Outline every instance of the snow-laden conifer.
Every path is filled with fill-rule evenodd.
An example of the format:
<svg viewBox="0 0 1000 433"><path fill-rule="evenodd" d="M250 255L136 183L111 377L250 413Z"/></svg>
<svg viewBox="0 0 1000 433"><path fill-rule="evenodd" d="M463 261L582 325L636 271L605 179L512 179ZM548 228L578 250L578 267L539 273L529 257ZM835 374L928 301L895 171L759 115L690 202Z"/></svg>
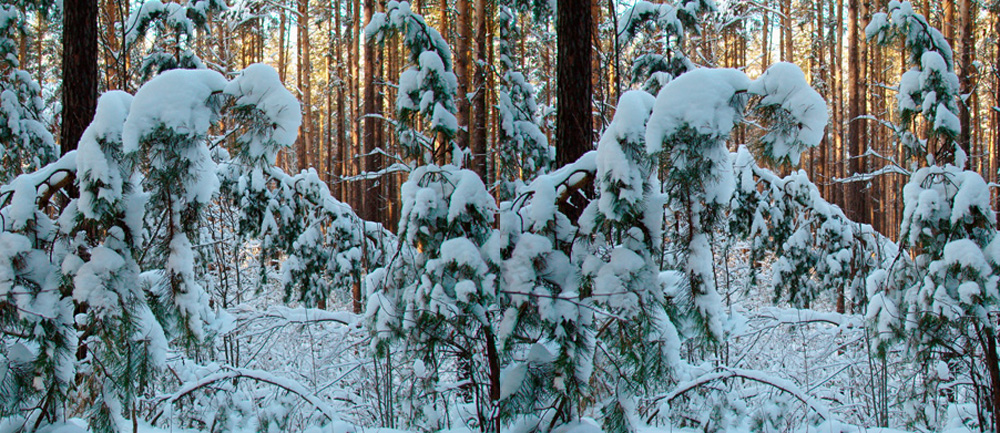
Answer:
<svg viewBox="0 0 1000 433"><path fill-rule="evenodd" d="M0 181L7 182L17 175L36 170L56 159L58 152L53 138L42 119L43 105L40 85L25 71L20 69L17 39L25 29L25 17L14 5L0 5L0 144Z"/></svg>
<svg viewBox="0 0 1000 433"><path fill-rule="evenodd" d="M457 89L457 78L453 72L452 53L446 41L438 31L427 24L423 16L414 12L408 2L392 0L386 6L385 12L376 13L364 29L366 40L370 43L383 43L387 37L399 36L410 53L409 60L411 65L400 74L396 105L397 116L396 131L407 160L425 164L443 160L442 157L451 151L451 140L459 130L456 116L455 93ZM421 115L427 122L428 133L424 134L416 128Z"/></svg>

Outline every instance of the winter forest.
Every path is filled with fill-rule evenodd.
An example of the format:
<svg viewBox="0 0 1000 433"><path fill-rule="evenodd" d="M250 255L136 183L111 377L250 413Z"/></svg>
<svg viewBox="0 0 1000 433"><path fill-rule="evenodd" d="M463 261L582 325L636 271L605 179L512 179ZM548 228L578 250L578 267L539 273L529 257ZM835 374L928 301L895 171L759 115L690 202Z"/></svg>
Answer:
<svg viewBox="0 0 1000 433"><path fill-rule="evenodd" d="M436 433L996 432L1000 427L1000 225L1000 3L991 0L183 0L0 0L0 433L207 433L211 432Z"/></svg>

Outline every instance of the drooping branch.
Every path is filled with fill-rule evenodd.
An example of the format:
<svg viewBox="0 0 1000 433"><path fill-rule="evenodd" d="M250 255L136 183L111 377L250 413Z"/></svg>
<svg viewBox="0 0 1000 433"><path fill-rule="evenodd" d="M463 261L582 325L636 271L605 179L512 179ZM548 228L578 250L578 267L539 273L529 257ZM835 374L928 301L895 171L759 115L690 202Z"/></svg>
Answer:
<svg viewBox="0 0 1000 433"><path fill-rule="evenodd" d="M734 378L749 380L773 387L796 398L825 420L831 420L832 416L828 407L805 392L793 383L787 380L771 376L759 371L720 366L716 371L702 375L692 380L678 384L673 391L655 398L654 403L666 402L668 403L690 391L714 382ZM656 409L646 422L651 422L658 415L660 410Z"/></svg>
<svg viewBox="0 0 1000 433"><path fill-rule="evenodd" d="M224 367L222 371L211 374L197 381L187 383L171 394L158 397L154 403L155 406L165 402L172 404L184 397L203 388L218 382L226 380L245 378L275 386L298 396L318 410L326 418L331 421L341 420L335 410L300 383L291 379L276 376L264 371L244 368ZM153 423L163 414L163 409L153 419Z"/></svg>

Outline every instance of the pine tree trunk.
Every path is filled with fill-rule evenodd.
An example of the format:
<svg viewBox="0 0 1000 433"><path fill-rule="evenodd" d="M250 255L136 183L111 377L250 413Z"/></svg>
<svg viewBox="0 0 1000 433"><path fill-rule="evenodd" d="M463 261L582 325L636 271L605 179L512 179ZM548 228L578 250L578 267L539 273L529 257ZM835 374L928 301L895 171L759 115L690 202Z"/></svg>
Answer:
<svg viewBox="0 0 1000 433"><path fill-rule="evenodd" d="M439 15L439 32L447 38L449 34L449 9L448 0L440 0Z"/></svg>
<svg viewBox="0 0 1000 433"><path fill-rule="evenodd" d="M977 331L983 350L984 362L989 375L990 383L989 389L990 393L990 400L989 405L991 406L993 418L993 427L992 431L996 431L1000 424L1000 358L998 354L996 342L996 336L991 328L984 326L981 330L977 325Z"/></svg>
<svg viewBox="0 0 1000 433"><path fill-rule="evenodd" d="M44 79L44 67L43 63L44 39L43 37L38 37L35 42L36 56L36 69L35 78L41 83ZM43 14L37 14L38 34L41 36L48 32L48 21L44 18ZM123 55L127 58L127 53ZM126 11L128 6L126 4Z"/></svg>
<svg viewBox="0 0 1000 433"><path fill-rule="evenodd" d="M287 65L286 42L287 12L280 8L279 11L280 16L279 21L278 48L278 71L280 80L284 83L287 77Z"/></svg>
<svg viewBox="0 0 1000 433"><path fill-rule="evenodd" d="M787 4L786 7L786 21L785 25L786 29L785 41L786 59L787 62L795 62L793 43L793 33L794 29L793 22L793 6L791 0L785 0Z"/></svg>
<svg viewBox="0 0 1000 433"><path fill-rule="evenodd" d="M475 19L476 33L476 55L475 76L473 82L473 121L470 142L473 160L471 168L485 181L487 177L487 121L489 114L487 104L487 96L488 88L486 84L488 59L487 40L488 41L486 0L476 0L476 15Z"/></svg>
<svg viewBox="0 0 1000 433"><path fill-rule="evenodd" d="M859 0L849 0L848 34L849 42L849 57L848 61L850 89L848 124L848 143L850 159L849 163L850 171L849 175L856 175L863 171L862 161L860 157L864 152L863 121L856 119L863 114L864 106L862 88L862 67L860 35L858 25L861 18L860 13L861 6ZM865 222L867 214L862 182L848 182L846 196L848 215L854 222Z"/></svg>
<svg viewBox="0 0 1000 433"><path fill-rule="evenodd" d="M28 58L29 53L28 50L28 40L29 36L27 31L18 36L19 47L18 50L18 61L22 70L29 63ZM20 12L23 16L27 16L23 4L20 8ZM35 78L41 82L42 77L40 76ZM41 39L41 35L39 35L39 39Z"/></svg>
<svg viewBox="0 0 1000 433"><path fill-rule="evenodd" d="M500 375L501 377L500 357L496 342L496 338L491 329L487 327L484 332L487 346L487 362L489 369L489 393L491 402L496 406L499 402L501 396ZM501 429L501 419L498 413L494 415L492 425L486 428L492 430L493 433L500 433ZM481 2L482 0L476 0Z"/></svg>
<svg viewBox="0 0 1000 433"><path fill-rule="evenodd" d="M343 39L342 34L341 11L341 0L337 0L335 6L335 41L335 58L337 75L335 79L337 83L337 114L336 131L337 137L335 147L332 151L331 161L327 168L333 176L333 181L336 185L335 190L340 200L346 201L342 178L344 174L345 149L348 147L346 114L347 110L345 103L345 88L347 84L344 79L346 75L346 70L343 60L343 51L341 47Z"/></svg>
<svg viewBox="0 0 1000 433"><path fill-rule="evenodd" d="M457 117L459 129L454 139L459 147L464 149L469 147L469 135L472 129L471 118L471 108L467 95L471 92L470 85L471 79L469 66L470 50L469 44L472 37L471 15L469 5L469 0L456 0L456 16L455 24L457 28L457 39L455 43L456 50L454 56L455 71L458 81L458 86L456 98ZM468 131L462 131L463 126ZM475 150L472 157L475 158Z"/></svg>
<svg viewBox="0 0 1000 433"><path fill-rule="evenodd" d="M974 93L974 86L975 72L972 64L974 60L975 52L975 15L972 10L974 7L971 0L960 0L961 36L961 67L959 71L960 85L960 94ZM970 150L973 125L971 115L967 101L960 101L959 114L961 129L958 141L958 145L967 155L971 155Z"/></svg>
<svg viewBox="0 0 1000 433"><path fill-rule="evenodd" d="M354 127L350 142L350 152L348 156L351 163L350 175L358 175L362 169L361 151L362 141L362 120L359 114L362 101L361 85L360 52L361 29L362 23L360 18L361 10L360 0L353 0L351 4L352 24L350 35L351 46L349 54L349 61L352 85L351 92L351 123ZM351 205L360 210L363 206L363 182L350 182Z"/></svg>
<svg viewBox="0 0 1000 433"><path fill-rule="evenodd" d="M994 175L994 181L1000 181L1000 176L997 176L997 170L1000 169L1000 111L995 110L991 110L993 119L992 138L991 171ZM994 79L993 88L993 98L996 103L1000 103L1000 79ZM994 60L995 64L1000 65L1000 37L994 42ZM993 23L993 34L1000 32L1000 13L995 13Z"/></svg>
<svg viewBox="0 0 1000 433"><path fill-rule="evenodd" d="M490 48L495 46L496 24L496 20L487 19L487 40L486 42L488 57L486 65L493 65L497 64L495 51ZM491 143L497 143L499 140L499 131L497 127L499 123L499 115L497 107L493 103L486 106L489 110L488 117L490 120L487 127L487 135L492 138ZM495 148L491 149L487 143L488 160L487 158L488 185L496 185L498 169L497 168ZM487 101L496 101L496 74L486 74ZM494 16L496 12L496 7L495 3L488 3L486 17Z"/></svg>
<svg viewBox="0 0 1000 433"><path fill-rule="evenodd" d="M65 0L64 7L62 105L63 109L61 133L61 153L63 154L76 149L82 133L93 119L96 108L98 79L98 30L97 26L98 6L97 0Z"/></svg>
<svg viewBox="0 0 1000 433"><path fill-rule="evenodd" d="M942 2L944 10L944 20L940 27L946 39L951 47L957 47L954 42L955 30L955 0L944 0Z"/></svg>
<svg viewBox="0 0 1000 433"><path fill-rule="evenodd" d="M373 42L365 41L365 64L364 115L369 116L377 113L377 108L376 100L379 96L376 90L377 68L378 63L376 46ZM365 171L372 173L378 170L377 162L372 154L375 150L378 131L378 120L372 117L364 117L364 134L362 139L365 155ZM380 195L377 188L378 183L371 180L363 181L364 189L364 199L362 208L363 218L369 221L379 221ZM365 0L365 23L370 22L375 10L375 0Z"/></svg>
<svg viewBox="0 0 1000 433"><path fill-rule="evenodd" d="M761 45L762 53L762 62L761 73L770 66L770 42L769 38L770 28L770 12L768 8L767 0L765 0L761 8L762 18L762 41Z"/></svg>
<svg viewBox="0 0 1000 433"><path fill-rule="evenodd" d="M557 63L558 97L556 142L557 164L562 166L573 162L592 148L592 92L590 79L580 79L591 76L591 31L593 27L589 1L571 0L559 0L557 22Z"/></svg>
<svg viewBox="0 0 1000 433"><path fill-rule="evenodd" d="M826 55L824 50L827 42L828 42L824 33L825 27L824 16L825 0L816 0L816 24L818 45L818 52L814 53L819 70L818 75L818 80L823 83L820 92L824 99L829 100L831 93L830 94L829 71L828 66L824 64ZM818 151L818 161L814 160L812 164L818 166L816 171L813 175L813 182L817 184L824 197L829 200L829 197L826 186L829 181L829 175L827 167L827 153L830 142L829 128L820 143Z"/></svg>
<svg viewBox="0 0 1000 433"><path fill-rule="evenodd" d="M392 227L398 202L397 174L387 174L382 177L381 186L384 205L382 213L382 221L385 226ZM402 71L401 61L403 46L399 43L392 43L387 45L387 61L381 62L390 71ZM384 138L377 141L384 146L384 150L391 154L401 154L398 137L396 134L387 134L383 127L380 132ZM394 86L383 86L385 93L379 101L396 101L398 89ZM385 74L380 75L384 78Z"/></svg>
<svg viewBox="0 0 1000 433"><path fill-rule="evenodd" d="M792 62L792 39L791 35L792 29L791 4L791 0L781 0L781 11L782 15L781 20L781 60L785 62Z"/></svg>
<svg viewBox="0 0 1000 433"><path fill-rule="evenodd" d="M117 57L123 55L121 51L121 42L118 38L118 30L114 25L122 20L118 13L119 10L114 0L103 0L100 4L100 25L102 36L102 40L100 45L104 45L101 51L101 59L104 63L104 89L110 90L122 88L118 86L122 79L118 75L118 61ZM38 27L40 33L42 26L42 15L38 13ZM41 75L37 78L41 81Z"/></svg>
<svg viewBox="0 0 1000 433"><path fill-rule="evenodd" d="M622 90L622 83L620 71L620 52L618 38L619 36L617 30L612 32L611 47L613 51L613 65L612 72L614 79L614 94L610 96L612 101L617 101L621 94ZM615 0L608 0L607 5L608 13L612 21L612 29L618 29L618 17ZM742 26L742 20L735 25Z"/></svg>
<svg viewBox="0 0 1000 433"><path fill-rule="evenodd" d="M279 14L278 51L278 63L277 67L279 78L282 83L286 83L287 73L286 35L287 19L287 12L279 7ZM289 149L282 149L277 156L276 165L284 170L288 171L287 162Z"/></svg>
<svg viewBox="0 0 1000 433"><path fill-rule="evenodd" d="M299 45L298 67L299 75L298 85L302 94L303 121L296 151L299 171L307 169L311 166L310 153L314 151L313 128L314 119L312 109L311 86L311 78L312 74L310 44L308 31L309 23L309 0L299 0L298 5L299 16L297 17L298 29L297 33Z"/></svg>
<svg viewBox="0 0 1000 433"><path fill-rule="evenodd" d="M603 79L605 69L601 68L603 52L601 41L600 27L600 23L602 19L601 13L600 0L593 0L591 4L591 18L592 23L591 38L592 53L591 65L592 97L595 105L592 117L592 128L596 131L601 131L603 128L603 123L607 116L606 112L609 106L604 94Z"/></svg>

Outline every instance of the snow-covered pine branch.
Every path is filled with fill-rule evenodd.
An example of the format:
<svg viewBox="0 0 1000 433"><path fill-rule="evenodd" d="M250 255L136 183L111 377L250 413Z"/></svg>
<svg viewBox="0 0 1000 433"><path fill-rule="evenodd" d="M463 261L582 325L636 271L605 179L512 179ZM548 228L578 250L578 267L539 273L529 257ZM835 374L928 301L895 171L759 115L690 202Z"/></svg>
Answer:
<svg viewBox="0 0 1000 433"><path fill-rule="evenodd" d="M398 116L397 133L406 158L417 163L428 164L437 161L437 156L450 149L451 140L459 130L454 99L457 87L457 79L452 69L452 53L447 43L438 31L428 25L422 16L412 11L408 1L391 0L386 6L385 12L375 13L363 32L368 43L383 43L386 38L392 35L399 35L410 52L410 66L400 74L396 105L396 111ZM433 139L432 143L426 143L416 129L416 115L422 115L427 121ZM461 160L460 154L453 155Z"/></svg>
<svg viewBox="0 0 1000 433"><path fill-rule="evenodd" d="M0 144L0 182L6 183L18 175L36 170L56 159L58 155L54 139L42 120L43 105L41 86L25 71L20 69L18 45L15 41L25 29L25 16L13 5L0 5Z"/></svg>
<svg viewBox="0 0 1000 433"><path fill-rule="evenodd" d="M508 200L517 189L517 182L529 181L537 175L547 172L554 159L554 148L549 145L547 136L541 131L534 88L523 73L514 69L513 55L515 38L519 36L517 17L513 9L506 6L500 6L498 21L501 37L498 46L500 62L503 68L501 90L497 93L499 117L499 131L497 156L501 180L498 186L498 199Z"/></svg>
<svg viewBox="0 0 1000 433"><path fill-rule="evenodd" d="M632 83L643 83L644 89L655 95L663 85L680 75L697 68L682 49L689 34L696 35L701 33L701 21L704 15L718 11L714 0L678 0L674 3L656 3L640 0L623 11L617 19L617 50L622 50L647 29L656 29L652 37L658 40L659 50L638 55L632 62Z"/></svg>
<svg viewBox="0 0 1000 433"><path fill-rule="evenodd" d="M209 19L214 14L229 10L225 0L194 0L184 3L166 2L159 0L146 0L132 12L123 24L123 44L126 50L141 44L152 34L150 49L142 58L139 70L145 78L173 69L205 69L205 64L193 50L195 31L210 32Z"/></svg>
<svg viewBox="0 0 1000 433"><path fill-rule="evenodd" d="M902 124L900 138L912 158L926 158L933 164L934 159L944 157L944 162L953 162L960 167L965 167L967 154L956 141L961 128L957 112L961 101L959 93L959 79L955 72L952 48L940 31L930 25L924 16L914 11L910 1L893 0L888 3L888 13L880 12L874 14L865 29L866 37L886 46L901 37L910 53L911 68L901 76L898 88L897 100ZM904 134L912 128L914 120L919 113L926 121L925 139L937 138L942 141L936 149L927 148L927 142L909 134Z"/></svg>

